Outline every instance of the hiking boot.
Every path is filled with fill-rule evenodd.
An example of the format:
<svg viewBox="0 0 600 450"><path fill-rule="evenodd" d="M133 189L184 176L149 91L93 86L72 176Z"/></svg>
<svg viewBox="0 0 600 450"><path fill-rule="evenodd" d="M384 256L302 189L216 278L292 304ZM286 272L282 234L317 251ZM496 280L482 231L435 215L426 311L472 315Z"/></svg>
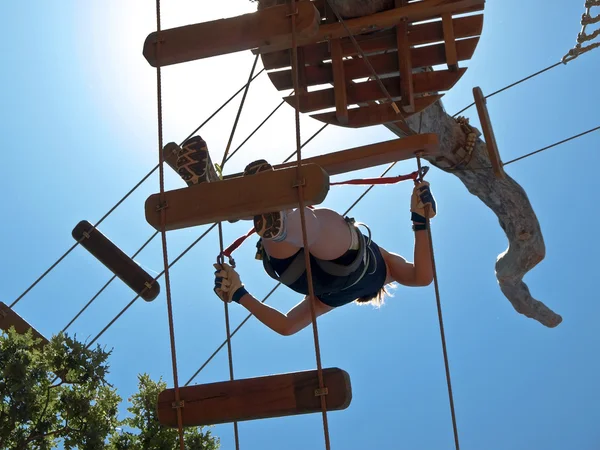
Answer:
<svg viewBox="0 0 600 450"><path fill-rule="evenodd" d="M213 182L220 181L212 162L206 143L200 136L194 136L184 142L181 148L174 143L169 143L164 149L166 159L175 152L174 165L170 164L187 184L189 187L204 182Z"/></svg>
<svg viewBox="0 0 600 450"><path fill-rule="evenodd" d="M255 229L257 234L264 239L275 241L275 242L282 241L286 238L286 215L285 211L278 211L276 212L269 212L254 216L253 220ZM266 161L261 159L250 163L245 169L243 173L244 176L250 176L261 172L274 170L272 166Z"/></svg>

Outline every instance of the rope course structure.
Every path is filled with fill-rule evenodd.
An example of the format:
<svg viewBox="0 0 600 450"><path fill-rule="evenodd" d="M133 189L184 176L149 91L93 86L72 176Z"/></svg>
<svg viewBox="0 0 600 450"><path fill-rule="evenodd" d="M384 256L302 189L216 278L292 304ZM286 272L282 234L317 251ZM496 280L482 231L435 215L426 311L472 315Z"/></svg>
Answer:
<svg viewBox="0 0 600 450"><path fill-rule="evenodd" d="M304 248L308 247L304 207L322 203L332 185L359 184L370 185L343 214L348 214L376 185L411 180L422 181L428 169L421 164L424 156L435 157L439 143L436 134L416 132L406 122L410 116L421 114L457 83L467 69L458 65L473 56L483 27L484 0L396 0L393 9L358 18L344 19L331 0L289 1L250 14L168 30L161 29L161 3L156 0L156 29L144 42L144 56L156 70L159 163L93 225L83 220L71 232L76 242L8 306L0 301L0 330L14 326L20 334L31 328L44 344L48 341L14 311L15 306L80 244L114 274L61 331L66 331L117 277L135 292L135 297L87 344L90 348L140 297L151 302L161 293L158 280L164 276L174 387L159 394L158 416L162 424L179 429L180 449L184 449L183 427L224 423L233 423L236 449L240 448L237 423L246 420L321 412L326 450L331 448L327 413L348 408L352 398L349 374L340 368L324 368L322 364L309 253L305 252L316 366L314 371L235 380L231 339L251 317L251 313L232 331L230 327L228 303L224 302L226 339L182 386L179 382L169 270L214 229L218 230L219 250L217 264L227 258L235 266L232 254L255 230L251 230L226 249L224 242L222 221L233 221L269 210L297 207L301 214ZM161 70L163 66L252 49L255 57L247 82L183 141L191 137L243 92L221 164L215 165L221 180L168 191L164 190L165 164L176 170L177 154L163 145L162 87ZM241 174L224 175L224 166L286 102L295 108L295 151L270 173L255 175L282 188L276 197L258 189L250 191ZM587 34L585 28L600 21L600 16L592 16L591 10L600 4L597 0L587 0L577 44L563 60L486 96L476 87L473 92L475 101L453 116L457 117L472 106L476 105L492 166L470 169L455 167L450 170L492 170L497 178L505 177L503 167L600 129L599 126L507 162L501 162L486 104L486 99L570 61L600 45L581 45L598 37L600 30ZM130 258L98 230L98 226L158 169L159 193L149 196L145 204L146 221L156 230ZM406 136L393 140L305 159L301 150L330 125L357 128L394 123ZM278 91L293 90L232 152L231 148L251 83L265 71ZM431 257L455 448L460 447L434 250L431 245ZM168 253L166 231L203 225L212 225L170 263ZM226 345L228 354L229 381L194 386L190 384ZM160 234L162 243L164 270L154 278L132 260ZM330 176L384 164L390 164L379 178L330 183ZM302 144L299 114L336 108L310 116L325 124ZM406 176L386 177L398 161L416 159L416 171ZM210 202L216 191L236 193L232 201ZM417 71L419 67L446 64L445 70ZM279 282L261 301L265 303L280 286ZM310 91L311 86L329 84L330 88ZM265 67L255 74L259 58ZM229 40L217 39L227 29ZM235 31L243 27L247 32L242 36ZM429 238L433 243L431 227L427 227Z"/></svg>

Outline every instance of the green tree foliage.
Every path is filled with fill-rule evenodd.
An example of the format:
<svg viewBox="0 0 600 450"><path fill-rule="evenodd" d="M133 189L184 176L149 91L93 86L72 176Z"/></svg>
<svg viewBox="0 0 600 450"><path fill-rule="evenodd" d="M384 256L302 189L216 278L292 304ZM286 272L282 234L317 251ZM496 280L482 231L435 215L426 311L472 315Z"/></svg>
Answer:
<svg viewBox="0 0 600 450"><path fill-rule="evenodd" d="M61 444L67 450L75 449L90 450L102 449L111 450L179 450L178 431L162 427L157 421L156 404L158 395L167 385L161 380L154 383L147 374L139 375L139 392L130 398L131 406L127 409L132 415L122 421L118 421L118 407L123 398L105 380L109 367L107 361L110 354L99 347L87 349L86 345L64 334L55 335L46 346L30 333L21 335L12 330L0 335L0 448L17 450L34 449L46 450L56 448ZM200 427L185 429L185 448L191 450L218 450L220 446L219 440L210 431ZM126 427L128 431L119 431L119 427Z"/></svg>
<svg viewBox="0 0 600 450"><path fill-rule="evenodd" d="M137 431L124 431L111 439L111 450L144 450L148 449L165 450L172 450L179 449L179 435L178 430L161 426L158 421L156 407L159 393L167 387L162 378L157 382L153 381L147 374L142 374L137 377L139 391L128 400L132 404L127 410L132 414L120 424ZM190 450L217 450L221 447L219 439L213 436L210 430L203 427L184 428L185 449Z"/></svg>

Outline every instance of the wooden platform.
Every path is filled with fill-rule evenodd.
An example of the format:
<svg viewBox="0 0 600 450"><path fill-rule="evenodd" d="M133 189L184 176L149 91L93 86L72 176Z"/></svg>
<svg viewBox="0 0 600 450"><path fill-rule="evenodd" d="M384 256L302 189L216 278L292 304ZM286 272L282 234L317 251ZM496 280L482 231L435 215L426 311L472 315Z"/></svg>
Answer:
<svg viewBox="0 0 600 450"><path fill-rule="evenodd" d="M16 332L20 334L25 334L30 328L35 338L41 340L40 346L42 347L46 345L49 341L26 321L9 307L9 306L2 302L0 302L0 329L7 331L12 327L14 327Z"/></svg>
<svg viewBox="0 0 600 450"><path fill-rule="evenodd" d="M497 144L491 121L487 107L487 101L480 88L476 86L473 90L474 98L487 148L491 164L496 178L501 179L505 178L506 174L504 171Z"/></svg>
<svg viewBox="0 0 600 450"><path fill-rule="evenodd" d="M315 164L302 165L302 178L298 179L295 167L284 168L268 172L211 183L204 183L180 189L165 192L166 210L166 231L202 225L227 220L235 220L268 212L298 207L298 191L297 186L300 181L304 186L304 200L307 205L317 205L324 201L329 190L329 176L322 168ZM146 221L157 230L161 230L160 194L154 194L147 199L145 205Z"/></svg>
<svg viewBox="0 0 600 450"><path fill-rule="evenodd" d="M182 402L183 427L212 425L226 423L296 415L321 412L320 396L315 395L319 387L317 370L214 383L180 388L180 398ZM337 368L323 369L324 384L327 389L326 401L328 412L346 409L350 405L352 397L350 378L347 372ZM158 399L158 419L161 424L171 427L177 427L177 413L174 407L175 397L175 389L169 389L160 393Z"/></svg>
<svg viewBox="0 0 600 450"><path fill-rule="evenodd" d="M483 25L484 0L422 0L409 3L403 0L396 0L396 8L368 16L346 20L345 22L394 102L401 108L399 114L394 108L344 28L325 8L325 0L313 1L322 16L322 23L316 36L300 39L299 78L302 85L300 90L300 111L322 122L340 126L356 128L401 121L426 108L439 99L459 81L467 70L459 65L471 58L478 44ZM275 88L280 91L293 90L291 51L284 45L272 44L253 51L261 54L262 61ZM295 107L295 96L287 96L285 100ZM444 67L422 73L427 67L444 65ZM426 24L415 22L429 20Z"/></svg>
<svg viewBox="0 0 600 450"><path fill-rule="evenodd" d="M161 67L250 49L265 45L291 45L291 22L289 16L290 9L288 5L279 5L256 12L239 16L164 30L159 33L153 32L146 38L143 48L143 55L152 67L157 67L159 63ZM297 3L298 14L296 18L298 36L305 38L310 38L316 34L319 28L320 18L318 11L310 1ZM160 46L156 45L160 37Z"/></svg>
<svg viewBox="0 0 600 450"><path fill-rule="evenodd" d="M72 231L72 237L76 240L81 242L79 243L137 294L146 301L152 301L160 294L160 286L158 282L132 259L119 248L101 232L93 227L90 222L83 220L76 225Z"/></svg>

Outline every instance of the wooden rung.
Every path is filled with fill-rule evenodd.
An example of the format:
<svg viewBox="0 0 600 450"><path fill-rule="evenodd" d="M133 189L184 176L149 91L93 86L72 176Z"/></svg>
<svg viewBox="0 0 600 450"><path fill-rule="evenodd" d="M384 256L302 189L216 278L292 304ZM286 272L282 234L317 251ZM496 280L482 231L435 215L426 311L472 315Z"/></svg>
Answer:
<svg viewBox="0 0 600 450"><path fill-rule="evenodd" d="M10 308L9 306L2 302L0 302L0 329L7 331L12 327L14 327L16 332L20 334L25 334L30 328L34 337L41 340L40 347L47 345L49 341L26 321Z"/></svg>
<svg viewBox="0 0 600 450"><path fill-rule="evenodd" d="M332 68L334 84L334 102L336 109L336 116L339 122L344 124L348 123L348 105L346 79L344 72L344 66L341 49L341 43L340 39L334 39L330 41L331 48ZM306 103L306 101L309 94L305 94L303 103L303 107Z"/></svg>
<svg viewBox="0 0 600 450"><path fill-rule="evenodd" d="M318 374L316 370L213 383L179 388L183 427L204 426L235 422L316 413L321 412L321 397L317 395L319 388ZM323 372L324 385L326 389L326 402L328 411L344 410L350 405L352 398L352 391L349 374L338 368L325 368ZM167 389L160 393L158 399L158 419L161 424L173 428L178 426L174 389Z"/></svg>
<svg viewBox="0 0 600 450"><path fill-rule="evenodd" d="M297 207L298 203L298 182L303 184L304 202L308 205L320 204L326 198L329 188L329 176L322 168L315 164L308 164L302 167L302 177L299 181L295 167L280 170L268 171L245 177L239 177L218 182L204 183L180 189L165 192L165 224L166 230L174 230L228 220L232 220L255 216L265 212L276 211ZM145 201L145 213L147 222L157 230L161 230L160 194L153 194Z"/></svg>
<svg viewBox="0 0 600 450"><path fill-rule="evenodd" d="M413 93L418 94L447 91L452 88L465 72L467 68L461 68L458 72L453 72L446 70L416 73L413 76ZM352 105L386 99L385 95L376 80L354 83L348 86L347 97L347 104ZM329 88L315 91L305 94L302 99L301 112L306 113L335 107L337 98L334 88ZM385 78L381 80L392 98L401 98L401 78L395 77ZM295 105L295 95L283 98L291 105ZM412 103L414 113L414 99Z"/></svg>
<svg viewBox="0 0 600 450"><path fill-rule="evenodd" d="M81 242L79 243L137 294L146 301L151 301L155 299L160 292L160 286L158 282L132 259L119 248L101 232L93 227L90 222L83 220L76 225L72 231L72 237L76 240Z"/></svg>
<svg viewBox="0 0 600 450"><path fill-rule="evenodd" d="M298 38L299 47L329 39L344 38L348 33L347 29L354 34L365 33L365 29L372 32L397 25L401 20L414 21L423 21L435 18L445 13L452 13L465 8L477 7L484 4L486 0L423 0L423 1L411 3L404 7L393 9L367 16L346 20L344 25L338 22L321 26L315 35L307 38ZM290 41L262 46L257 49L257 53L268 53L291 48Z"/></svg>
<svg viewBox="0 0 600 450"><path fill-rule="evenodd" d="M419 24L409 25L408 30L409 45L414 46L444 42L444 35L442 21L438 21ZM361 35L355 37L364 53L368 54L397 49L396 34L395 29L387 31L382 31L375 34ZM453 27L456 39L462 39L480 36L482 32L484 19L483 13L477 15L453 18ZM306 65L314 65L329 59L329 47L327 41L303 47ZM262 62L266 70L279 69L290 66L290 50L284 50L262 55ZM342 51L344 56L356 56L358 52L353 42L348 38L342 38Z"/></svg>
<svg viewBox="0 0 600 450"><path fill-rule="evenodd" d="M446 13L442 15L442 20L444 33L444 37L446 58L447 67L453 71L458 69L458 60L455 37L452 18L452 14Z"/></svg>
<svg viewBox="0 0 600 450"><path fill-rule="evenodd" d="M486 143L491 164L496 177L497 178L502 179L506 177L503 167L489 114L487 107L487 102L480 88L476 86L473 91L475 102Z"/></svg>
<svg viewBox="0 0 600 450"><path fill-rule="evenodd" d="M337 120L335 113L328 112L311 115L311 117L317 120L334 125L341 126L345 126L351 128L357 128L377 125L395 122L403 120L402 115L396 113L390 103L385 103L352 109L349 109L349 119L347 124L340 124ZM431 96L415 98L415 112L419 112L442 98L442 95L431 95Z"/></svg>
<svg viewBox="0 0 600 450"><path fill-rule="evenodd" d="M446 62L445 44L438 44L425 47L411 48L410 57L413 68L439 65ZM323 63L319 65L306 67L306 85L313 86L333 83L333 72L331 63ZM369 61L376 72L381 76L397 73L399 69L397 54L389 53L369 56ZM363 60L359 58L344 60L344 70L347 81L371 76L371 72ZM268 73L269 77L274 86L279 90L286 90L293 89L291 70L282 70ZM470 38L457 42L457 54L460 61L471 59L477 46L479 38ZM413 74L413 78L418 75Z"/></svg>
<svg viewBox="0 0 600 450"><path fill-rule="evenodd" d="M413 135L402 138L331 153L309 158L303 160L303 164L317 164L325 170L331 176L377 166L407 159L414 158L416 153L422 151L423 155L434 156L439 153L439 139L437 134L425 133L426 134ZM292 167L295 163L286 163L274 167L279 168Z"/></svg>
<svg viewBox="0 0 600 450"><path fill-rule="evenodd" d="M265 45L282 45L287 48L291 48L291 30L290 9L288 5L279 5L236 17L217 20L164 30L159 33L153 31L144 41L143 54L152 67L157 67L159 57L161 67L250 49ZM317 10L310 1L297 2L296 30L299 38L306 39L316 35L319 28L320 16ZM159 49L156 42L160 39Z"/></svg>

